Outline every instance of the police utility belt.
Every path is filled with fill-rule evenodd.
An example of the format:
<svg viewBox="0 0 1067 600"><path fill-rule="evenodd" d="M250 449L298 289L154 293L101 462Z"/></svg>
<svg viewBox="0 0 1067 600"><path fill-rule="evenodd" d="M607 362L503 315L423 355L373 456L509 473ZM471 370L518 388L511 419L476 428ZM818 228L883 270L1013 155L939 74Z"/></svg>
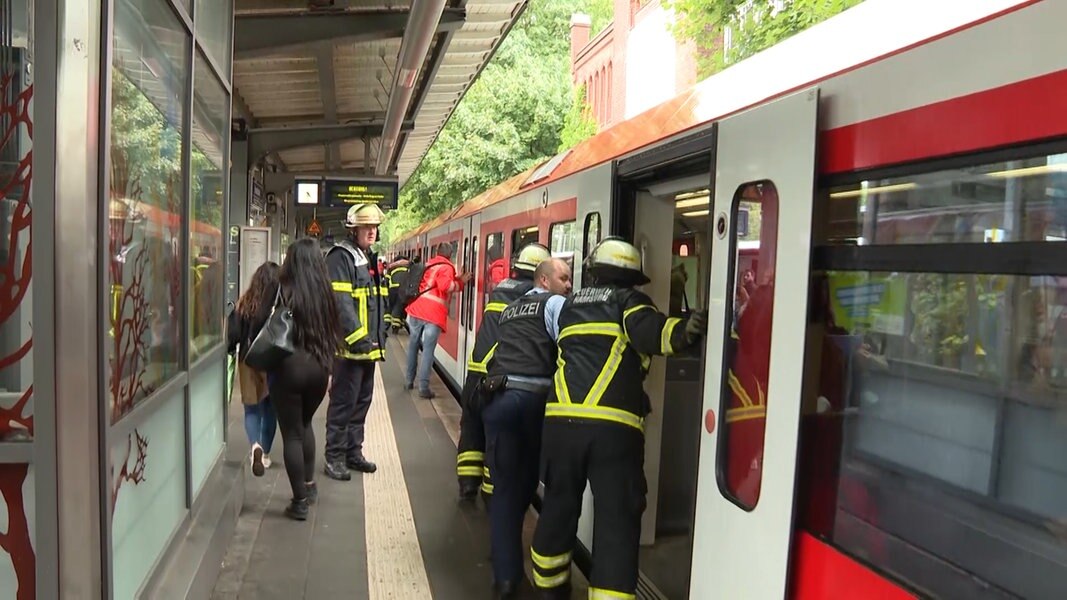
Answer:
<svg viewBox="0 0 1067 600"><path fill-rule="evenodd" d="M483 378L481 385L481 391L484 396L483 403L488 404L496 393L505 390L519 390L534 393L543 393L547 394L552 388L552 384L550 380L543 383L519 380L510 378L506 375L496 375Z"/></svg>

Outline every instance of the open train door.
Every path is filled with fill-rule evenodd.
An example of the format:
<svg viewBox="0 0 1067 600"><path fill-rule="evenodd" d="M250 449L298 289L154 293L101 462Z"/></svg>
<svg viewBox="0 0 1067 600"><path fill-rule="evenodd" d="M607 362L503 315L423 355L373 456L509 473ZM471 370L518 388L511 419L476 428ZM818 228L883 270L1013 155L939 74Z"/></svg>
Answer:
<svg viewBox="0 0 1067 600"><path fill-rule="evenodd" d="M701 441L690 598L778 599L786 596L794 501L804 349L816 148L818 89L810 89L723 120L718 128L713 205L713 241L704 397L704 433Z"/></svg>

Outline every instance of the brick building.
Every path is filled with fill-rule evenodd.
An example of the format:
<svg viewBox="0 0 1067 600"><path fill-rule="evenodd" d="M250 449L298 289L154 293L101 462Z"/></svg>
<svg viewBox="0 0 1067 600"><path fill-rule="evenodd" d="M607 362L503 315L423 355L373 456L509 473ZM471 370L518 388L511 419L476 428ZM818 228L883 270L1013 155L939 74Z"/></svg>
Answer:
<svg viewBox="0 0 1067 600"><path fill-rule="evenodd" d="M590 18L582 13L572 16L570 33L572 80L575 86L586 85L586 99L600 130L635 115L675 96L696 82L695 46L690 42L680 43L672 35L673 12L665 8L659 0L614 0L614 20L592 38Z"/></svg>

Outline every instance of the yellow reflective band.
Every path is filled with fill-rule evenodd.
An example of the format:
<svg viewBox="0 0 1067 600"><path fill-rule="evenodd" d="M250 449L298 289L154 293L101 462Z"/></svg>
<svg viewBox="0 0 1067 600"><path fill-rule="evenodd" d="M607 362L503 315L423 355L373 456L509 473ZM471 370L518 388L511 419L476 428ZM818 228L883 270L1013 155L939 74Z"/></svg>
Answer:
<svg viewBox="0 0 1067 600"><path fill-rule="evenodd" d="M661 331L661 353L665 356L670 356L674 354L674 350L670 343L674 328L683 321L679 318L668 318L664 326Z"/></svg>
<svg viewBox="0 0 1067 600"><path fill-rule="evenodd" d="M337 354L339 357L351 360L364 360L379 361L385 359L384 351L381 349L374 349L367 353L357 354L346 351L342 351Z"/></svg>
<svg viewBox="0 0 1067 600"><path fill-rule="evenodd" d="M559 340L576 335L598 335L622 337L623 333L622 327L615 323L605 322L594 322L592 323L585 323L568 326L562 329L559 335Z"/></svg>
<svg viewBox="0 0 1067 600"><path fill-rule="evenodd" d="M483 481L481 488L482 492L487 494L492 495L494 491L494 486L490 483Z"/></svg>
<svg viewBox="0 0 1067 600"><path fill-rule="evenodd" d="M462 476L481 477L482 475L481 469L478 467L461 466L457 468L457 475Z"/></svg>
<svg viewBox="0 0 1067 600"><path fill-rule="evenodd" d="M370 296L373 288L368 288L362 287L360 288L353 288L351 292L353 297L358 299L365 298Z"/></svg>
<svg viewBox="0 0 1067 600"><path fill-rule="evenodd" d="M582 419L602 420L630 426L643 432L643 419L630 412L614 408L599 406L590 406L575 404L547 403L545 413L545 418L552 417Z"/></svg>
<svg viewBox="0 0 1067 600"><path fill-rule="evenodd" d="M488 465L484 465L482 471L483 478L484 477L490 477L490 473Z"/></svg>
<svg viewBox="0 0 1067 600"><path fill-rule="evenodd" d="M367 336L367 329L365 326L360 328L348 335L345 339L346 344L350 345L355 343Z"/></svg>
<svg viewBox="0 0 1067 600"><path fill-rule="evenodd" d="M479 451L466 451L458 454L457 459L457 463L467 461L476 461L480 462L484 460L484 453Z"/></svg>
<svg viewBox="0 0 1067 600"><path fill-rule="evenodd" d="M632 600L636 600L636 595L631 593L627 593L604 589L590 587L588 596L589 600L609 600L613 599Z"/></svg>
<svg viewBox="0 0 1067 600"><path fill-rule="evenodd" d="M353 293L353 288L351 282L333 281L332 280L331 284L333 291L338 292L349 293Z"/></svg>
<svg viewBox="0 0 1067 600"><path fill-rule="evenodd" d="M646 309L650 309L654 310L654 307L652 305L648 305L642 304L630 308L623 312L623 318L625 320L632 314L638 311Z"/></svg>
<svg viewBox="0 0 1067 600"><path fill-rule="evenodd" d="M485 307L483 313L491 312L502 312L506 308L507 304L503 302L489 302Z"/></svg>
<svg viewBox="0 0 1067 600"><path fill-rule="evenodd" d="M468 370L478 373L487 374L487 366L491 359L494 355L497 348L498 344L494 343L481 361L477 361L472 358L468 363Z"/></svg>
<svg viewBox="0 0 1067 600"><path fill-rule="evenodd" d="M543 556L531 548L531 557L536 567L546 570L553 570L567 565L571 562L572 552L568 551L563 554L552 556Z"/></svg>
<svg viewBox="0 0 1067 600"><path fill-rule="evenodd" d="M748 420L752 420L766 417L766 406L754 405L756 406L750 406L728 409L726 413L726 423L731 423Z"/></svg>
<svg viewBox="0 0 1067 600"><path fill-rule="evenodd" d="M613 343L607 360L597 377L585 400L584 404L594 406L598 405L610 383L613 379L621 363L626 344L625 338L617 337Z"/></svg>
<svg viewBox="0 0 1067 600"><path fill-rule="evenodd" d="M380 286L378 289L379 295L384 296L388 296L388 286Z"/></svg>
<svg viewBox="0 0 1067 600"><path fill-rule="evenodd" d="M744 406L749 407L754 405L749 395L733 371L731 369L728 373L728 385Z"/></svg>
<svg viewBox="0 0 1067 600"><path fill-rule="evenodd" d="M388 287L391 289L400 287L400 283L392 280L390 280Z"/></svg>
<svg viewBox="0 0 1067 600"><path fill-rule="evenodd" d="M570 570L568 569L556 575L548 577L543 576L534 569L534 582L537 587L543 589L550 589L559 587L565 584L570 579Z"/></svg>
<svg viewBox="0 0 1067 600"><path fill-rule="evenodd" d="M565 373L565 368L566 364L561 353L557 361L557 369L554 376L555 394L558 403L569 404L572 402L566 380Z"/></svg>

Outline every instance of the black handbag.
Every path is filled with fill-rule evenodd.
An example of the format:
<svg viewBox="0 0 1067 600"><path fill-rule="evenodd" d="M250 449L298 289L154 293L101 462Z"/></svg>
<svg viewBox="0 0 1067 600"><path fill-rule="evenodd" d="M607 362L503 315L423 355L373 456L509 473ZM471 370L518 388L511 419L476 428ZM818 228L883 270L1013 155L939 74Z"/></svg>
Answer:
<svg viewBox="0 0 1067 600"><path fill-rule="evenodd" d="M244 360L247 365L259 371L272 371L286 358L292 355L295 351L293 342L294 332L293 316L291 311L280 304L280 285L274 304L266 322L249 347Z"/></svg>

